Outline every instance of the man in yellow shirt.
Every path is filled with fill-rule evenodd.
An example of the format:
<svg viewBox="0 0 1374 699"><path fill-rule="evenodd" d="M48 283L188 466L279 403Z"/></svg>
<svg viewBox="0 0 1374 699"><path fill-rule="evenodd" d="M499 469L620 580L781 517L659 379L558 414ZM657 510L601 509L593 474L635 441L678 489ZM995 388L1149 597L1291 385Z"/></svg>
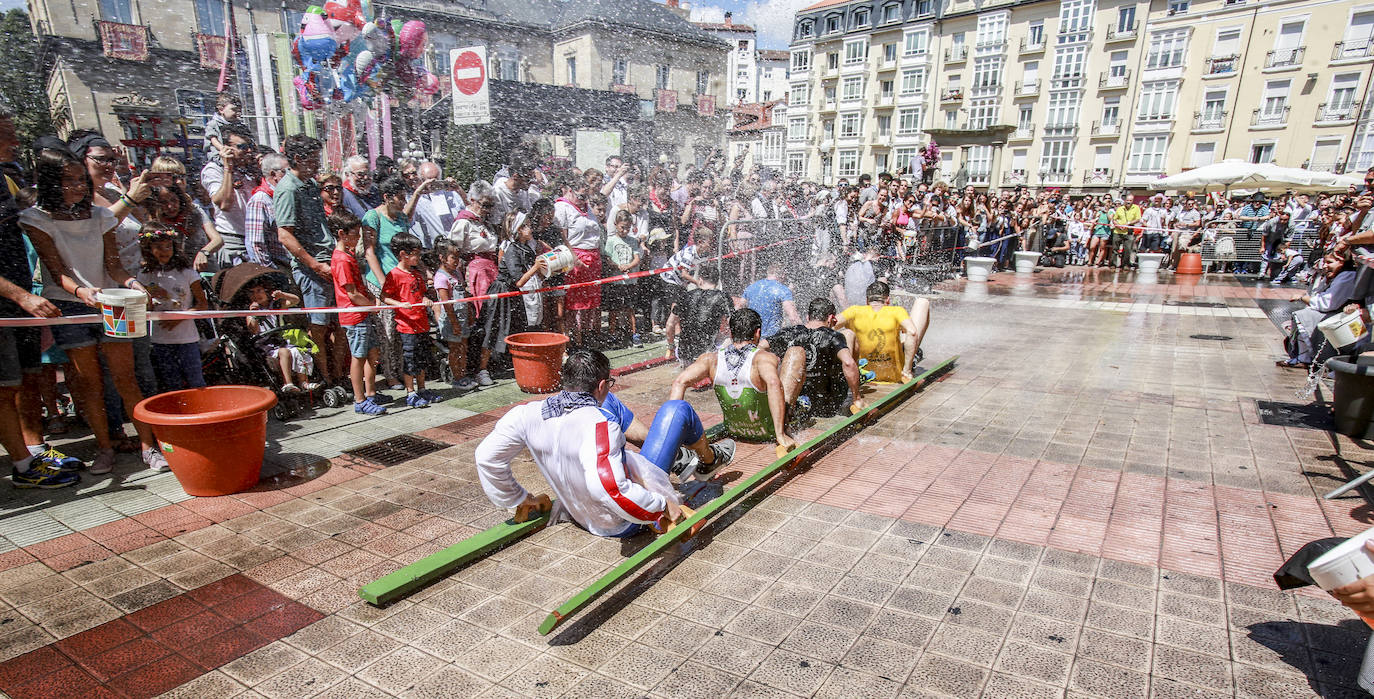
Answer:
<svg viewBox="0 0 1374 699"><path fill-rule="evenodd" d="M883 282L875 282L866 289L867 305L849 307L842 312L839 323L853 330L853 340L857 347L850 349L862 360L867 360L866 370L874 372L876 381L904 383L912 378L912 365L929 324L929 300L917 297L910 312L899 306L889 305L889 286Z"/></svg>
<svg viewBox="0 0 1374 699"><path fill-rule="evenodd" d="M1119 206L1112 212L1111 217L1113 226L1111 254L1116 257L1114 266L1120 268L1134 266L1136 254L1136 242L1141 232L1140 223L1143 214L1141 208L1135 204L1133 195L1126 195Z"/></svg>

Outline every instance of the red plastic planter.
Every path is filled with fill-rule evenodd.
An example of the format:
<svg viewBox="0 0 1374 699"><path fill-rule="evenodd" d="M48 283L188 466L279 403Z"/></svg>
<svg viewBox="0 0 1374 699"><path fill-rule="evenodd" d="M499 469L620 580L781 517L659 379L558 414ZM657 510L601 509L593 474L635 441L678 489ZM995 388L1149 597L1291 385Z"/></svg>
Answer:
<svg viewBox="0 0 1374 699"><path fill-rule="evenodd" d="M174 475L187 493L194 496L221 496L252 489L258 482L265 452L267 412L278 402L275 395L268 389L251 386L228 385L175 391L147 398L134 407L134 418L151 426Z"/></svg>
<svg viewBox="0 0 1374 699"><path fill-rule="evenodd" d="M511 355L516 382L522 390L529 393L547 393L557 391L559 387L564 350L569 340L568 336L560 333L544 332L528 332L509 335L505 340Z"/></svg>

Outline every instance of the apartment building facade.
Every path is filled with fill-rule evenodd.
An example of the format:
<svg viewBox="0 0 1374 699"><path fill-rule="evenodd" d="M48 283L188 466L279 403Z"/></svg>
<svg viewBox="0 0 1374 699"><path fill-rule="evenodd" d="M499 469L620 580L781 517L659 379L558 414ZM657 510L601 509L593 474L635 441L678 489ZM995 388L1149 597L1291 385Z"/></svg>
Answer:
<svg viewBox="0 0 1374 699"><path fill-rule="evenodd" d="M933 139L941 146L940 177L983 186L1051 186L1086 192L1145 187L1161 175L1231 157L1335 171L1374 158L1374 131L1367 128L1374 6L1351 0L1147 0L827 0L798 12L794 20L786 157L788 172L826 182L864 172L920 170L920 149Z"/></svg>

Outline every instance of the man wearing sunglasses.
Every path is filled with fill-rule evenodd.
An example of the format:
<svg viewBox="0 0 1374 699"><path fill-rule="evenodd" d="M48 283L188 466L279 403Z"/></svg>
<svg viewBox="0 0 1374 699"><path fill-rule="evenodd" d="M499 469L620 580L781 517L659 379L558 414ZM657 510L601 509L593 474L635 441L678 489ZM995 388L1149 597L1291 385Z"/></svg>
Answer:
<svg viewBox="0 0 1374 699"><path fill-rule="evenodd" d="M247 205L261 176L256 149L251 131L243 124L229 123L220 128L221 144L219 150L220 162L209 161L201 172L202 185L209 194L213 208L214 225L223 240L223 245L216 253L216 264L223 269L246 261L246 217Z"/></svg>
<svg viewBox="0 0 1374 699"><path fill-rule="evenodd" d="M661 529L684 518L680 497L668 476L676 475L683 481L706 472L717 472L734 454L734 443L728 440L709 446L699 418L686 400L667 401L647 428L610 392L615 383L607 356L596 350L577 350L570 353L561 370L563 391L541 402L520 404L502 417L474 453L480 482L488 498L498 507L514 508L516 522L551 507L549 496L531 494L515 478L509 464L527 448L558 501L549 523L571 520L596 536L627 537L640 533L647 524ZM627 443L639 445L639 452L626 449Z"/></svg>

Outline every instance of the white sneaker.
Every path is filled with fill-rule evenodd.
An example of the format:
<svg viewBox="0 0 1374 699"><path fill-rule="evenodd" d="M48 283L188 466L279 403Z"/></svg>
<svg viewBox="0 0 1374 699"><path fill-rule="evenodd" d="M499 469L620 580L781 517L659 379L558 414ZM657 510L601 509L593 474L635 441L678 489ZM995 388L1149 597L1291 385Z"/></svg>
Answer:
<svg viewBox="0 0 1374 699"><path fill-rule="evenodd" d="M108 473L112 470L116 456L113 449L104 449L99 451L97 455L87 468L88 472L92 474L104 474Z"/></svg>
<svg viewBox="0 0 1374 699"><path fill-rule="evenodd" d="M484 369L479 371L476 376L476 382L479 386L486 387L492 386L494 382L490 376L489 371Z"/></svg>
<svg viewBox="0 0 1374 699"><path fill-rule="evenodd" d="M478 383L469 377L464 377L453 384L455 389L463 393L467 393L478 389Z"/></svg>
<svg viewBox="0 0 1374 699"><path fill-rule="evenodd" d="M293 383L288 383L283 386L281 390L283 394L297 394L302 392L300 387Z"/></svg>
<svg viewBox="0 0 1374 699"><path fill-rule="evenodd" d="M145 464L152 470L156 472L164 472L169 470L168 462L158 446L142 449L142 457Z"/></svg>

